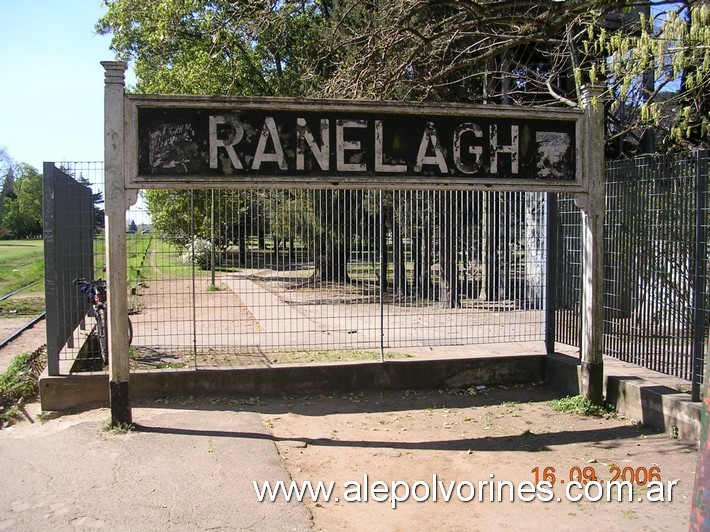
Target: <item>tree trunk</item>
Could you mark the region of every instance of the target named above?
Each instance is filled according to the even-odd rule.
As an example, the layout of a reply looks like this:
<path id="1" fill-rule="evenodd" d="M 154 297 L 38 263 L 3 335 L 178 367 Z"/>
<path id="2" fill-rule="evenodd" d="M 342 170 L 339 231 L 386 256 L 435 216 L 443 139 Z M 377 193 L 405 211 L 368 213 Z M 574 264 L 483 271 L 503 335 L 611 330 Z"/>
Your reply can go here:
<path id="1" fill-rule="evenodd" d="M 326 240 L 321 242 L 321 246 L 314 253 L 314 261 L 315 269 L 313 277 L 314 281 L 327 282 L 336 282 L 345 283 L 350 281 L 347 270 L 349 255 L 348 250 L 335 243 Z"/>
<path id="2" fill-rule="evenodd" d="M 483 197 L 481 228 L 481 251 L 482 255 L 481 268 L 481 290 L 479 294 L 479 299 L 490 301 L 494 301 L 498 299 L 500 287 L 499 279 L 500 275 L 499 241 L 500 233 L 498 225 L 499 200 L 498 193 L 484 192 Z"/>
<path id="3" fill-rule="evenodd" d="M 380 267 L 379 272 L 381 291 L 385 292 L 389 289 L 388 274 L 388 262 L 389 260 L 387 244 L 387 231 L 385 223 L 381 223 L 379 226 L 380 229 L 379 234 L 379 243 Z"/>
<path id="4" fill-rule="evenodd" d="M 238 236 L 238 245 L 239 249 L 238 256 L 238 262 L 240 266 L 244 267 L 246 264 L 246 240 L 246 228 L 244 224 L 240 224 L 238 228 L 239 233 Z"/>
<path id="5" fill-rule="evenodd" d="M 525 272 L 526 308 L 542 308 L 544 292 L 544 275 L 547 259 L 547 244 L 545 240 L 546 207 L 545 194 L 538 192 L 525 193 Z"/>

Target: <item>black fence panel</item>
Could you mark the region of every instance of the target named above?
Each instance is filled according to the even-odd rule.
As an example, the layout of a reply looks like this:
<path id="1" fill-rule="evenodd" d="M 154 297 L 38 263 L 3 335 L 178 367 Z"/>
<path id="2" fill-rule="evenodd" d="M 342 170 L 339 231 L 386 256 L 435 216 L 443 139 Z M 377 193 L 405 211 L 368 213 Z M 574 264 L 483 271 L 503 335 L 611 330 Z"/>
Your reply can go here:
<path id="1" fill-rule="evenodd" d="M 43 216 L 45 264 L 45 285 L 48 369 L 49 375 L 59 375 L 60 352 L 67 344 L 72 347 L 73 332 L 84 320 L 88 305 L 85 297 L 71 281 L 82 276 L 87 279 L 93 279 L 94 208 L 92 190 L 57 168 L 53 163 L 44 163 Z"/>
<path id="2" fill-rule="evenodd" d="M 648 157 L 608 163 L 606 167 L 604 350 L 607 355 L 690 381 L 694 398 L 698 398 L 702 375 L 704 348 L 707 341 L 708 303 L 707 265 L 708 255 L 708 192 L 707 151 L 694 154 Z M 579 275 L 581 264 L 580 213 L 571 197 L 560 197 L 557 224 L 557 244 L 558 289 L 556 341 L 579 347 L 580 309 Z"/>
<path id="3" fill-rule="evenodd" d="M 555 331 L 555 341 L 565 344 L 579 347 L 581 342 L 581 263 L 582 259 L 581 230 L 581 213 L 570 194 L 560 194 L 558 196 L 556 221 L 552 230 L 556 243 L 555 269 L 556 278 Z"/>

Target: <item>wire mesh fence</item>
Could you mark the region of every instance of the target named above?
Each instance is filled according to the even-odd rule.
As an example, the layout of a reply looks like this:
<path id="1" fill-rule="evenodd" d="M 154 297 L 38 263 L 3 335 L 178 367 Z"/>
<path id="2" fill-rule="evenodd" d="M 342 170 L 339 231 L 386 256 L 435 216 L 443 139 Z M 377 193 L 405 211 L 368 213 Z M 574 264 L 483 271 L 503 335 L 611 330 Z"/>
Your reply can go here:
<path id="1" fill-rule="evenodd" d="M 170 355 L 182 361 L 191 356 L 197 367 L 228 363 L 255 363 L 273 351 L 344 350 L 535 340 L 542 339 L 541 293 L 526 290 L 526 279 L 544 270 L 524 259 L 524 194 L 494 194 L 486 198 L 472 194 L 411 191 L 297 191 L 263 190 L 248 191 L 199 190 L 193 191 L 149 191 L 147 201 L 178 206 L 183 228 L 172 234 L 157 215 L 150 235 L 129 235 L 129 241 L 146 246 L 141 271 L 133 271 L 136 348 Z M 484 211 L 494 229 L 481 248 L 481 219 Z M 177 213 L 169 213 L 169 227 L 177 228 Z"/>
<path id="2" fill-rule="evenodd" d="M 691 381 L 693 395 L 697 398 L 703 374 L 703 361 L 708 332 L 708 291 L 707 272 L 708 250 L 708 185 L 707 152 L 663 157 L 648 157 L 609 163 L 606 167 L 606 183 L 604 345 L 605 354 L 667 374 Z M 559 342 L 579 346 L 579 323 L 580 213 L 571 197 L 561 197 L 560 202 L 558 232 L 559 294 L 556 337 Z"/>
<path id="3" fill-rule="evenodd" d="M 127 213 L 127 249 L 134 360 L 148 367 L 205 367 L 312 359 L 308 351 L 341 350 L 380 350 L 399 347 L 542 341 L 544 337 L 545 237 L 544 194 L 482 192 L 281 190 L 154 190 L 142 192 L 138 204 Z M 64 163 L 74 175 L 88 176 L 100 188 L 101 172 L 85 163 Z M 99 253 L 96 264 L 104 263 Z"/>
<path id="4" fill-rule="evenodd" d="M 376 358 L 385 348 L 539 341 L 545 340 L 547 250 L 546 195 L 538 193 L 424 191 L 286 190 L 155 190 L 141 192 L 138 202 L 127 214 L 127 258 L 130 291 L 129 304 L 134 332 L 132 355 L 136 367 L 205 367 L 314 360 L 312 352 L 331 350 L 370 350 Z M 690 381 L 696 396 L 701 382 L 708 321 L 707 245 L 708 241 L 707 152 L 698 154 L 607 164 L 607 210 L 605 244 L 605 354 Z M 555 341 L 580 346 L 581 256 L 580 214 L 571 196 L 558 195 L 553 233 L 555 254 Z M 102 163 L 63 163 L 62 169 L 91 185 L 97 200 L 102 192 Z M 94 245 L 97 276 L 104 262 L 102 228 L 97 224 Z M 76 356 L 67 347 L 62 357 Z M 100 221 L 100 201 L 94 207 Z"/>

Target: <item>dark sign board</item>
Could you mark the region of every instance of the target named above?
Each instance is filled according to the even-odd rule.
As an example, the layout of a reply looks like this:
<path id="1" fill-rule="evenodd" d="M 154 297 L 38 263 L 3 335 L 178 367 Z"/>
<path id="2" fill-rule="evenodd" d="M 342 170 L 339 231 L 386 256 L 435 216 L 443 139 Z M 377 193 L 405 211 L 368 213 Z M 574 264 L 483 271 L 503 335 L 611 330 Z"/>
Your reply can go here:
<path id="1" fill-rule="evenodd" d="M 578 140 L 581 114 L 577 112 L 560 113 L 511 108 L 352 102 L 312 101 L 275 99 L 241 100 L 199 100 L 191 98 L 176 102 L 173 98 L 165 101 L 136 99 L 131 111 L 135 121 L 135 169 L 133 183 L 148 186 L 170 182 L 200 187 L 215 186 L 342 186 L 370 187 L 417 186 L 430 188 L 460 186 L 539 188 L 580 188 Z"/>

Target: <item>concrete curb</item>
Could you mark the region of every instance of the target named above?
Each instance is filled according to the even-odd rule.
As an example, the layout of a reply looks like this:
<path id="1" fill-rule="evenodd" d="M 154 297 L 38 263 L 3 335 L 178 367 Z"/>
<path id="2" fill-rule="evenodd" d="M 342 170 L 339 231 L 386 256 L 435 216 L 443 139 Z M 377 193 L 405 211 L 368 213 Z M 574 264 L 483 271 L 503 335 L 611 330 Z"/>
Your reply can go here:
<path id="1" fill-rule="evenodd" d="M 614 405 L 618 414 L 624 417 L 639 421 L 645 426 L 661 430 L 670 436 L 679 438 L 698 445 L 701 427 L 701 403 L 691 401 L 690 394 L 680 392 L 676 389 L 658 382 L 663 380 L 660 374 L 649 375 L 641 369 L 630 371 L 621 365 L 605 360 L 605 391 L 606 401 Z M 580 370 L 579 360 L 573 357 L 556 353 L 547 357 L 547 383 L 571 395 L 579 394 Z"/>
<path id="2" fill-rule="evenodd" d="M 313 365 L 262 367 L 247 367 L 219 370 L 181 370 L 139 371 L 131 374 L 130 385 L 132 399 L 156 398 L 174 396 L 261 395 L 294 393 L 347 392 L 368 389 L 385 390 L 439 388 L 462 388 L 478 385 L 520 384 L 544 381 L 545 374 L 545 355 L 522 355 L 509 357 L 403 360 L 381 362 L 362 362 Z M 55 377 L 43 375 L 39 384 L 42 409 L 47 411 L 77 408 L 91 404 L 108 405 L 109 398 L 107 374 L 103 373 L 86 373 Z"/>
<path id="3" fill-rule="evenodd" d="M 574 357 L 557 353 L 550 355 L 528 355 L 441 359 L 397 360 L 381 362 L 363 362 L 265 367 L 245 367 L 232 369 L 139 371 L 130 375 L 131 398 L 135 400 L 177 396 L 208 396 L 301 394 L 374 390 L 466 388 L 477 385 L 523 384 L 543 381 L 571 396 L 579 393 L 580 371 L 579 360 Z M 660 375 L 645 376 L 641 368 L 631 370 L 605 362 L 605 392 L 607 401 L 613 404 L 619 414 L 665 432 L 672 437 L 676 437 L 698 444 L 701 425 L 701 405 L 690 401 L 690 395 L 660 383 L 662 379 Z M 107 406 L 109 402 L 108 379 L 106 373 L 84 373 L 56 377 L 42 376 L 39 383 L 42 409 L 46 411 L 61 411 L 93 405 Z"/>

